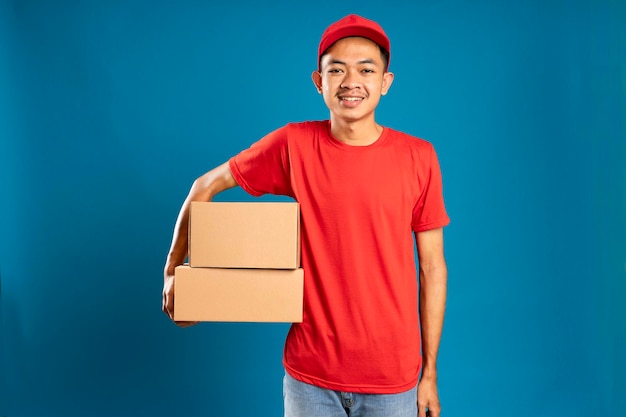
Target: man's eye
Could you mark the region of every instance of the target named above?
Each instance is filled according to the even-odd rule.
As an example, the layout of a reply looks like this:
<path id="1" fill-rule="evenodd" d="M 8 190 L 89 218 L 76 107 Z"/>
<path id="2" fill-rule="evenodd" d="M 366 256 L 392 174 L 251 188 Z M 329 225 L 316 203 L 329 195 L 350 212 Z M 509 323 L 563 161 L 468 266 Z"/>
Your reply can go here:
<path id="1" fill-rule="evenodd" d="M 338 69 L 334 68 L 336 69 L 331 69 L 327 72 L 332 73 L 340 73 L 341 71 L 342 70 Z"/>
<path id="2" fill-rule="evenodd" d="M 372 73 L 375 71 L 371 69 L 363 69 L 362 72 L 368 73 Z"/>

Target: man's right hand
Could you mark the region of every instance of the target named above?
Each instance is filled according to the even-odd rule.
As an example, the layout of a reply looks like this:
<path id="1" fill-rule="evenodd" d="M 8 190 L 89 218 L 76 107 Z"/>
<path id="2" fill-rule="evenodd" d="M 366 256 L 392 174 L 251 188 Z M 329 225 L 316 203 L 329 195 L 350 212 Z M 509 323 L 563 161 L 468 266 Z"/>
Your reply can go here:
<path id="1" fill-rule="evenodd" d="M 162 309 L 175 324 L 180 327 L 188 327 L 198 323 L 199 322 L 187 321 L 174 321 L 174 275 L 165 274 L 164 277 L 163 298 L 162 303 Z"/>

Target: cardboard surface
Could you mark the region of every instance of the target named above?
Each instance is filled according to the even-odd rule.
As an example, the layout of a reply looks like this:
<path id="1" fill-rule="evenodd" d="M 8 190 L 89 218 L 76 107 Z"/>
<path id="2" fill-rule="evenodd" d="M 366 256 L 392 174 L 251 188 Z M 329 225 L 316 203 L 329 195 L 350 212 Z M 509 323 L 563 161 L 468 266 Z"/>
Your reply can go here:
<path id="1" fill-rule="evenodd" d="M 191 206 L 189 228 L 189 264 L 194 267 L 286 269 L 295 269 L 300 267 L 300 216 L 298 203 L 280 202 L 275 203 L 265 202 L 192 202 Z"/>
<path id="2" fill-rule="evenodd" d="M 195 268 L 186 265 L 175 268 L 175 281 L 174 316 L 177 321 L 269 322 L 302 322 L 304 273 L 302 269 L 286 270 L 250 269 Z"/>

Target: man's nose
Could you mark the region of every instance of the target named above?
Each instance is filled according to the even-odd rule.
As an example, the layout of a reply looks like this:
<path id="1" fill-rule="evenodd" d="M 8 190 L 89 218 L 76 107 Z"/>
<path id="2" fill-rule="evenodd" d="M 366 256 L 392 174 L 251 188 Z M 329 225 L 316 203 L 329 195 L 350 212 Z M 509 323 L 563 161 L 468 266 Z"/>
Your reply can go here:
<path id="1" fill-rule="evenodd" d="M 360 86 L 360 82 L 358 76 L 358 75 L 355 71 L 350 70 L 346 71 L 345 76 L 341 84 L 341 88 L 345 88 L 349 89 L 356 88 Z"/>

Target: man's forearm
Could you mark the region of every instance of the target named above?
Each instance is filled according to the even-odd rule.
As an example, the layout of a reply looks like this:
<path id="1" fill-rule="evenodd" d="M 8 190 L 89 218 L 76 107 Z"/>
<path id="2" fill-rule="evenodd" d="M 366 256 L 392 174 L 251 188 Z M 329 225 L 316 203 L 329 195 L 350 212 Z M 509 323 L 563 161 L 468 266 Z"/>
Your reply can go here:
<path id="1" fill-rule="evenodd" d="M 192 201 L 211 201 L 216 194 L 237 185 L 228 166 L 228 163 L 224 163 L 195 180 L 187 197 L 182 205 L 175 224 L 171 246 L 167 256 L 164 270 L 165 276 L 173 276 L 175 267 L 182 264 L 185 260 L 187 256 L 188 244 L 188 228 L 190 207 Z"/>
<path id="2" fill-rule="evenodd" d="M 174 275 L 174 271 L 175 267 L 184 263 L 188 252 L 188 228 L 190 200 L 188 196 L 181 208 L 175 224 L 174 229 L 171 246 L 166 259 L 165 270 L 164 272 L 165 276 L 169 276 Z"/>
<path id="3" fill-rule="evenodd" d="M 429 265 L 420 266 L 420 314 L 422 338 L 423 372 L 423 377 L 436 377 L 436 366 L 439 347 L 442 333 L 445 311 L 447 288 L 447 270 L 445 262 L 442 260 Z"/>

